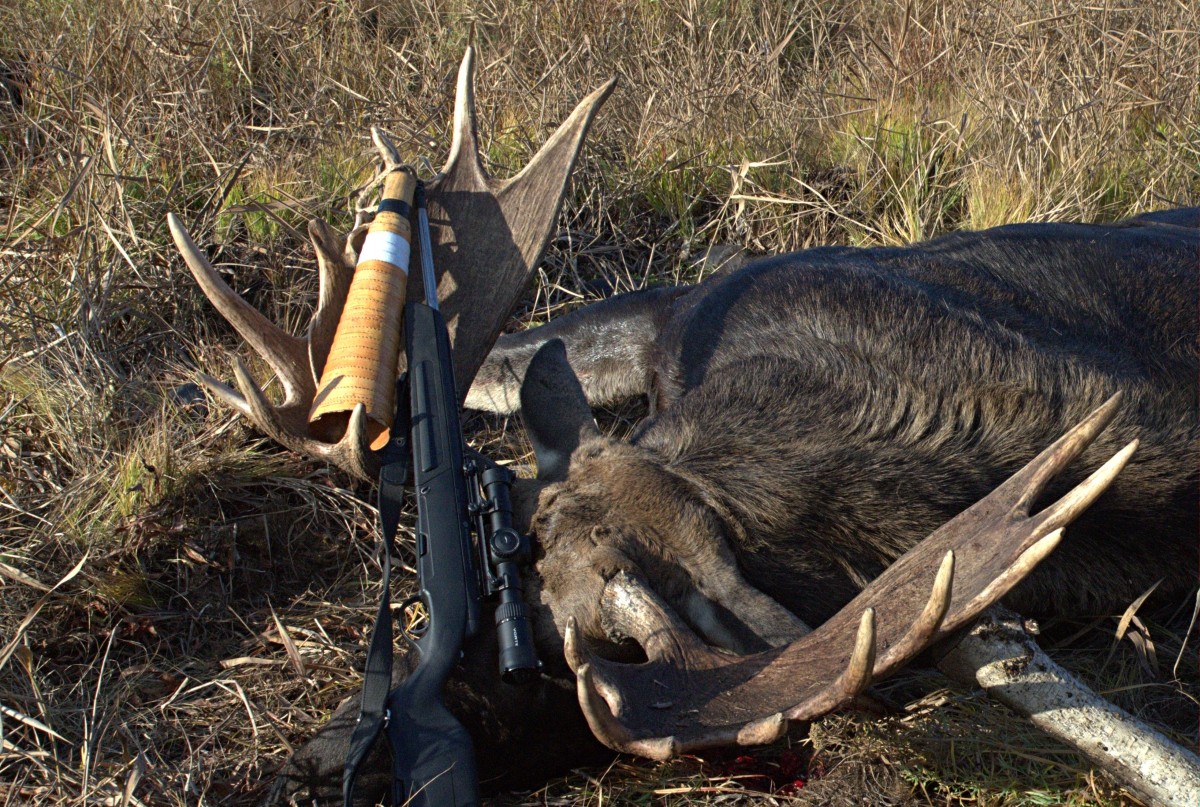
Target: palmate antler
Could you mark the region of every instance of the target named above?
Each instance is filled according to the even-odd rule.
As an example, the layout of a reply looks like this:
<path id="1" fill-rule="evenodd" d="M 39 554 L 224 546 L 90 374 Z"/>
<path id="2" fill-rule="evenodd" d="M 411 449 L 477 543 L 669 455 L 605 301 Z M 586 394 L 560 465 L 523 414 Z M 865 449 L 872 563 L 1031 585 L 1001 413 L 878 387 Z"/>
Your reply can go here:
<path id="1" fill-rule="evenodd" d="M 790 721 L 808 721 L 850 702 L 871 683 L 897 670 L 925 648 L 965 626 L 1019 583 L 1057 545 L 1063 528 L 1103 492 L 1125 465 L 1138 444 L 1131 442 L 1081 484 L 1034 516 L 1029 511 L 1050 480 L 1093 441 L 1117 412 L 1116 395 L 985 498 L 943 526 L 902 557 L 829 621 L 788 645 L 741 657 L 716 650 L 706 645 L 641 577 L 624 571 L 609 579 L 602 598 L 603 620 L 611 631 L 637 640 L 649 660 L 641 664 L 616 663 L 587 653 L 572 619 L 565 636 L 566 658 L 576 674 L 579 700 L 594 734 L 611 748 L 657 759 L 707 747 L 768 743 L 781 737 Z"/>
<path id="2" fill-rule="evenodd" d="M 478 154 L 473 88 L 474 51 L 468 48 L 459 69 L 450 157 L 439 175 L 427 187 L 433 259 L 439 275 L 438 295 L 454 347 L 457 389 L 463 397 L 517 300 L 526 287 L 550 237 L 573 167 L 595 113 L 615 85 L 615 79 L 585 97 L 518 176 L 500 182 L 485 173 Z M 310 223 L 309 232 L 318 258 L 320 285 L 318 305 L 304 337 L 289 335 L 249 305 L 226 284 L 197 247 L 177 217 L 168 216 L 171 233 L 195 279 L 214 306 L 274 371 L 284 391 L 282 404 L 273 405 L 239 359 L 234 367 L 238 390 L 205 374 L 199 378 L 212 393 L 252 420 L 266 434 L 292 450 L 329 461 L 364 479 L 374 479 L 378 462 L 367 446 L 365 411 L 361 405 L 354 410 L 344 436 L 334 444 L 310 437 L 307 418 L 347 295 L 363 230 L 358 227 L 342 244 L 328 225 L 318 219 Z M 387 171 L 401 159 L 385 138 L 375 135 Z M 425 299 L 419 272 L 410 272 L 408 299 Z"/>

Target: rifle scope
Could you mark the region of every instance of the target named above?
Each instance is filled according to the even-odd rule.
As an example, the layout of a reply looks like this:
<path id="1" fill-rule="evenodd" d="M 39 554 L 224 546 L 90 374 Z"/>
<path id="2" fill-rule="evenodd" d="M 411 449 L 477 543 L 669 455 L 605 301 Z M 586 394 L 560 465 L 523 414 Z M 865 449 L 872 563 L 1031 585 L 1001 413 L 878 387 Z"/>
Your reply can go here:
<path id="1" fill-rule="evenodd" d="M 526 606 L 523 600 L 519 568 L 530 560 L 531 554 L 528 537 L 521 534 L 512 527 L 512 508 L 509 490 L 512 478 L 510 472 L 500 466 L 492 465 L 479 472 L 479 485 L 482 491 L 482 501 L 478 502 L 478 532 L 487 572 L 487 585 L 489 592 L 499 595 L 499 603 L 495 613 L 495 621 L 499 646 L 499 667 L 502 680 L 511 684 L 525 684 L 537 679 L 541 666 L 537 658 Z"/>

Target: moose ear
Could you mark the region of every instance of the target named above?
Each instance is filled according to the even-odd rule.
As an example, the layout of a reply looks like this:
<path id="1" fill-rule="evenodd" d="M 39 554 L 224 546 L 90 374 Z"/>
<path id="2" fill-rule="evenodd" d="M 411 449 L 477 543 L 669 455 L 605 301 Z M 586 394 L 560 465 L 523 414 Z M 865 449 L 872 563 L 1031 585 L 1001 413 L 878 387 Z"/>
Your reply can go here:
<path id="1" fill-rule="evenodd" d="M 549 482 L 565 480 L 570 457 L 583 437 L 599 434 L 581 385 L 567 360 L 564 343 L 559 339 L 551 339 L 541 346 L 530 361 L 520 391 L 521 408 L 527 431 L 534 448 L 538 467 L 537 480 Z"/>

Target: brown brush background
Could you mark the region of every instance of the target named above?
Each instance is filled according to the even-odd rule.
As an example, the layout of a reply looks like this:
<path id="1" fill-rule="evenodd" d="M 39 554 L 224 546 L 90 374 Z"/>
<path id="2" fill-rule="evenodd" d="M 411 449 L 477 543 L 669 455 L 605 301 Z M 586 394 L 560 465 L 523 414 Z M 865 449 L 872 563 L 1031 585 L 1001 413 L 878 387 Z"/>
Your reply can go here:
<path id="1" fill-rule="evenodd" d="M 477 100 L 484 166 L 499 177 L 514 176 L 586 91 L 619 74 L 621 82 L 598 116 L 534 285 L 505 328 L 520 332 L 613 293 L 707 278 L 687 256 L 726 243 L 766 254 L 812 245 L 899 244 L 948 232 L 1020 221 L 1108 220 L 1200 199 L 1200 4 L 1191 1 L 1105 3 L 1064 0 L 869 2 L 865 0 L 532 2 L 261 0 L 209 2 L 23 0 L 0 3 L 0 398 L 0 644 L 13 652 L 0 671 L 0 702 L 61 736 L 4 714 L 0 805 L 88 807 L 109 799 L 165 807 L 193 807 L 201 796 L 224 807 L 260 805 L 280 765 L 361 682 L 361 656 L 379 592 L 373 506 L 346 474 L 278 447 L 195 386 L 197 371 L 231 383 L 234 355 L 264 384 L 271 372 L 196 289 L 162 226 L 165 211 L 175 211 L 224 277 L 270 318 L 299 334 L 318 299 L 318 270 L 305 223 L 321 216 L 342 234 L 353 226 L 355 192 L 376 170 L 370 125 L 386 129 L 403 155 L 439 166 L 449 156 L 454 76 L 470 37 L 477 46 Z M 823 719 L 786 751 L 815 757 L 808 785 L 789 797 L 753 793 L 764 778 L 690 758 L 663 765 L 626 757 L 495 799 L 505 807 L 744 803 L 993 807 L 1129 805 L 1099 771 L 975 691 L 949 690 L 939 676 L 914 667 L 882 683 L 881 696 L 907 712 L 883 717 L 855 709 Z M 1150 676 L 1132 642 L 1112 639 L 1120 614 L 1067 626 L 1057 656 L 1123 706 L 1196 747 L 1197 666 L 1187 627 L 1194 601 L 1170 624 L 1138 612 L 1152 636 L 1162 674 Z M 470 445 L 502 463 L 529 464 L 530 446 L 517 420 L 472 414 L 463 420 Z M 634 403 L 598 416 L 606 431 L 622 437 L 646 412 Z M 773 775 L 786 769 L 778 747 L 748 753 Z M 394 599 L 413 593 L 414 574 L 394 575 Z M 80 574 L 45 593 L 82 561 Z M 15 568 L 35 586 L 4 576 Z"/>
<path id="2" fill-rule="evenodd" d="M 394 417 L 396 372 L 401 335 L 400 331 L 407 281 L 407 267 L 398 267 L 382 260 L 365 260 L 358 263 L 319 385 L 310 416 L 310 431 L 313 437 L 334 443 L 344 435 L 353 409 L 359 403 L 365 404 L 368 418 L 367 435 L 372 449 L 379 449 L 386 443 Z M 398 199 L 411 205 L 416 183 L 415 175 L 406 168 L 394 171 L 385 179 L 383 199 Z M 368 230 L 368 234 L 384 231 L 398 234 L 411 243 L 411 228 L 407 219 L 393 212 L 378 212 Z"/>

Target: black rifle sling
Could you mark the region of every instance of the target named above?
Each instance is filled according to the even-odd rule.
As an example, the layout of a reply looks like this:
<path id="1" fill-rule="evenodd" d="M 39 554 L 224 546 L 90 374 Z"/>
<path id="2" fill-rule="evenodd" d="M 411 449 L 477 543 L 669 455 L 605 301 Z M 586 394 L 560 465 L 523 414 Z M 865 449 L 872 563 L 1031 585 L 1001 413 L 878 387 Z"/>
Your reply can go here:
<path id="1" fill-rule="evenodd" d="M 365 664 L 359 717 L 351 737 L 343 777 L 343 795 L 345 807 L 351 807 L 355 781 L 359 767 L 370 753 L 387 724 L 388 716 L 386 703 L 390 692 L 393 660 L 393 619 L 391 613 L 390 576 L 395 540 L 404 499 L 404 489 L 408 479 L 409 458 L 408 441 L 410 414 L 406 379 L 403 375 L 397 382 L 397 411 L 391 432 L 392 438 L 382 452 L 382 465 L 379 476 L 377 501 L 381 532 L 382 593 Z"/>

